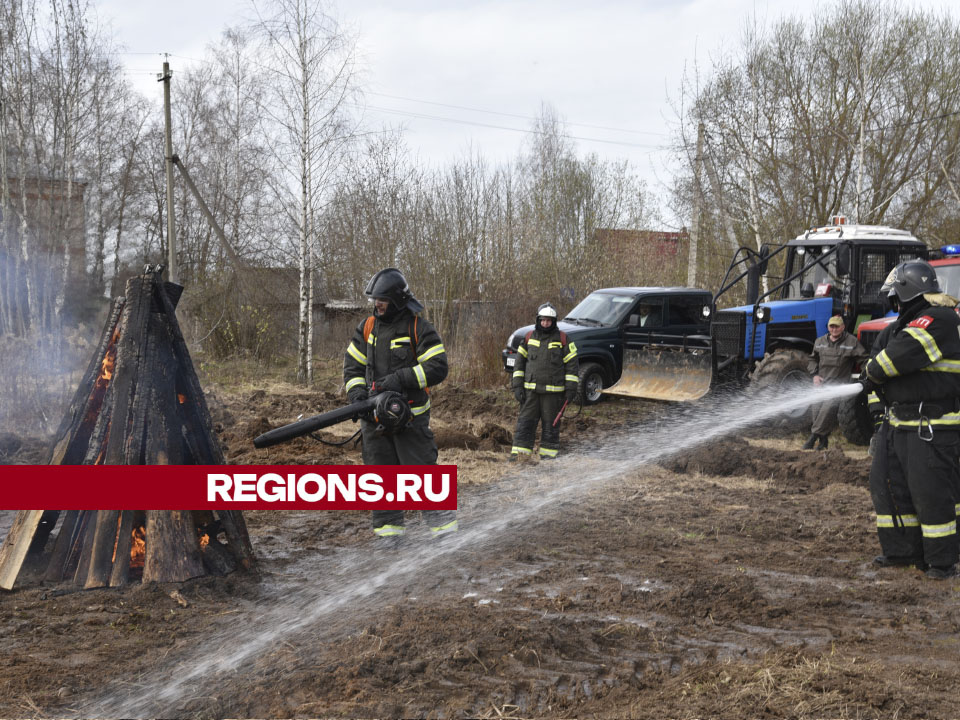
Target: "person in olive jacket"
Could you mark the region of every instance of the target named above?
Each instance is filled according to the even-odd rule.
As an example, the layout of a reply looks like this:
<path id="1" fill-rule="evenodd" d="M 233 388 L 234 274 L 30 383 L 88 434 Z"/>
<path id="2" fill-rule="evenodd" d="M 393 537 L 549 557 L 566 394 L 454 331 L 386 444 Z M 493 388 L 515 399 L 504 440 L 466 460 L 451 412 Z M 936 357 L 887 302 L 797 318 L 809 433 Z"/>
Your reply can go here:
<path id="1" fill-rule="evenodd" d="M 556 421 L 565 401 L 570 402 L 576 399 L 578 388 L 578 370 L 577 347 L 557 326 L 557 311 L 551 303 L 545 303 L 538 308 L 535 328 L 522 340 L 518 349 L 512 380 L 512 388 L 520 407 L 510 458 L 515 461 L 521 456 L 530 456 L 533 450 L 538 422 L 542 426 L 539 453 L 541 459 L 554 459 L 559 451 L 560 427 Z"/>
<path id="2" fill-rule="evenodd" d="M 838 314 L 828 320 L 828 333 L 818 338 L 815 342 L 807 371 L 813 374 L 813 384 L 817 386 L 835 383 L 850 383 L 856 365 L 867 358 L 867 352 L 854 336 L 846 332 L 844 318 Z M 802 449 L 814 449 L 814 445 L 819 441 L 818 449 L 822 450 L 827 449 L 829 433 L 836 428 L 838 423 L 837 417 L 840 400 L 836 399 L 813 406 L 813 422 L 810 436 Z"/>
<path id="3" fill-rule="evenodd" d="M 402 273 L 395 268 L 387 268 L 374 275 L 364 291 L 374 302 L 374 314 L 359 324 L 344 356 L 343 377 L 346 391 L 351 403 L 360 402 L 379 392 L 392 391 L 401 393 L 409 405 L 410 422 L 396 432 L 386 432 L 370 418 L 361 419 L 363 462 L 374 465 L 436 465 L 438 450 L 430 424 L 430 400 L 428 388 L 444 380 L 448 373 L 447 356 L 440 337 L 433 325 L 417 315 L 425 308 L 412 294 Z M 405 534 L 404 513 L 400 511 L 372 511 L 374 534 L 395 546 Z M 424 517 L 434 537 L 458 530 L 456 511 L 426 511 Z"/>

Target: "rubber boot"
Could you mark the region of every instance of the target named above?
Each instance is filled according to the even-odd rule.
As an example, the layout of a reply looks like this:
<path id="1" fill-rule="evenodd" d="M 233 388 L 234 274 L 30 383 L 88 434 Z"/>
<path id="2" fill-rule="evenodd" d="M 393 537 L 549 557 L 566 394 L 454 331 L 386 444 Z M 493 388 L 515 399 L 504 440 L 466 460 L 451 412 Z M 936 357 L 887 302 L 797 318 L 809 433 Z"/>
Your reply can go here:
<path id="1" fill-rule="evenodd" d="M 925 572 L 926 577 L 935 580 L 945 580 L 956 576 L 956 565 L 946 566 L 947 567 L 935 566 L 929 567 Z"/>
<path id="2" fill-rule="evenodd" d="M 819 437 L 815 434 L 811 434 L 807 440 L 802 447 L 803 450 L 810 450 L 814 449 L 815 444 Z"/>
<path id="3" fill-rule="evenodd" d="M 824 450 L 828 449 L 828 435 L 819 435 L 819 444 L 817 448 L 819 450 Z"/>

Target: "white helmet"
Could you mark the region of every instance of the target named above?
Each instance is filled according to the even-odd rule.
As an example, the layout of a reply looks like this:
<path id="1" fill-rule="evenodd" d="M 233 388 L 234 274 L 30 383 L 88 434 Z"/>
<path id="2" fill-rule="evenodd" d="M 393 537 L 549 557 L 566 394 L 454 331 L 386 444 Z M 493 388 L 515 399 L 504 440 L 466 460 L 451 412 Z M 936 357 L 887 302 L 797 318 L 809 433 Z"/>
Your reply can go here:
<path id="1" fill-rule="evenodd" d="M 556 321 L 558 315 L 556 309 L 551 303 L 547 302 L 540 306 L 537 311 L 537 323 L 539 324 L 541 318 L 550 318 Z"/>

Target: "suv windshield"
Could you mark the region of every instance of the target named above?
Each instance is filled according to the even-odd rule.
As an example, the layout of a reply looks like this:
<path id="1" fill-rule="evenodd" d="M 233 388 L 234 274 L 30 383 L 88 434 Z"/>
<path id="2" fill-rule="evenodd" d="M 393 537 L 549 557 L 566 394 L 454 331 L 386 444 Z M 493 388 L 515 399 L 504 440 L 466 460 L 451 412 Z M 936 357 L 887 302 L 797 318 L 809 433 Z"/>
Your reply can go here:
<path id="1" fill-rule="evenodd" d="M 622 320 L 635 302 L 635 297 L 631 295 L 622 295 L 596 292 L 589 295 L 575 307 L 565 316 L 564 320 L 570 322 L 580 321 L 586 324 L 615 325 Z"/>
<path id="2" fill-rule="evenodd" d="M 812 267 L 807 268 L 802 274 L 790 281 L 786 297 L 797 298 L 802 297 L 801 290 L 809 284 L 815 292 L 819 285 L 824 283 L 839 286 L 836 267 L 837 259 L 837 254 L 831 255 L 824 260 L 819 260 L 820 256 L 831 250 L 831 246 L 807 246 L 794 248 L 791 252 L 793 253 L 791 272 L 795 272 L 812 263 Z"/>
<path id="3" fill-rule="evenodd" d="M 960 264 L 953 264 L 951 265 L 936 265 L 935 270 L 937 274 L 938 281 L 942 291 L 956 298 L 960 298 Z"/>

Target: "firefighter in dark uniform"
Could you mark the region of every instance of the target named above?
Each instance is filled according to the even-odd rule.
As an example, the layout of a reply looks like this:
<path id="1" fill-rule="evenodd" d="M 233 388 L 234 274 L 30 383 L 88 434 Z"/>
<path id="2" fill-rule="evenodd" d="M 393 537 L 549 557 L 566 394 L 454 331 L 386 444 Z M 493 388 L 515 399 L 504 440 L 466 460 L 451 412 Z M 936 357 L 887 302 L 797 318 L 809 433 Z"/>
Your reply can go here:
<path id="1" fill-rule="evenodd" d="M 520 408 L 510 459 L 514 460 L 532 454 L 538 422 L 541 426 L 541 438 L 539 452 L 541 459 L 554 459 L 559 451 L 559 423 L 554 424 L 565 400 L 571 402 L 576 399 L 578 388 L 578 364 L 576 344 L 557 328 L 557 312 L 551 303 L 545 303 L 538 308 L 535 328 L 519 344 L 512 380 L 512 388 Z"/>
<path id="2" fill-rule="evenodd" d="M 359 324 L 345 354 L 343 376 L 350 403 L 362 401 L 379 392 L 393 391 L 402 393 L 409 405 L 410 422 L 397 433 L 385 433 L 370 419 L 361 419 L 363 462 L 372 465 L 436 465 L 438 450 L 429 422 L 430 400 L 428 388 L 444 380 L 448 372 L 447 356 L 439 334 L 431 323 L 417 315 L 424 307 L 412 294 L 402 273 L 394 268 L 386 268 L 372 277 L 364 291 L 374 302 L 374 315 Z M 403 511 L 372 511 L 374 534 L 396 545 L 406 532 Z M 456 511 L 427 511 L 423 514 L 433 537 L 457 530 Z"/>
<path id="3" fill-rule="evenodd" d="M 870 478 L 871 493 L 877 516 L 878 535 L 883 554 L 874 560 L 880 566 L 916 565 L 936 580 L 954 576 L 958 555 L 956 492 L 960 443 L 960 318 L 951 308 L 935 306 L 925 296 L 941 293 L 934 269 L 924 260 L 910 260 L 895 267 L 880 291 L 895 295 L 900 315 L 888 331 L 878 336 L 876 354 L 867 364 L 860 381 L 870 394 L 874 411 L 880 399 L 887 408 L 878 432 Z"/>

